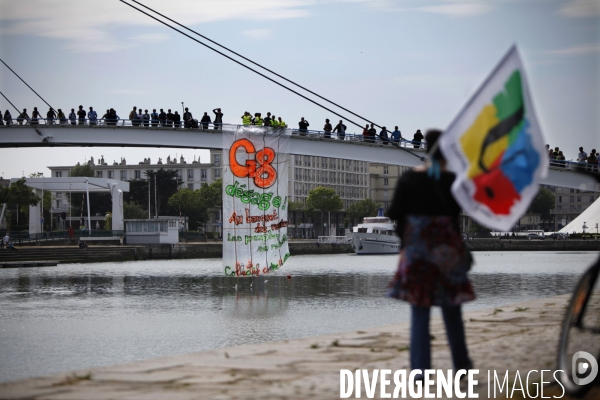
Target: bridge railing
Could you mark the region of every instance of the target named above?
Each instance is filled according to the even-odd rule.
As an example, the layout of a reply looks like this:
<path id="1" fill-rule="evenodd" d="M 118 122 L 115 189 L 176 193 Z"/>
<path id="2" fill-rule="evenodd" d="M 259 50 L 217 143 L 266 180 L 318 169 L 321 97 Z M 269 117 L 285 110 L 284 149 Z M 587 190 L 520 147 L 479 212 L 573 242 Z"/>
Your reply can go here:
<path id="1" fill-rule="evenodd" d="M 180 121 L 164 120 L 166 121 L 152 120 L 106 119 L 99 119 L 95 120 L 85 119 L 67 120 L 69 119 L 27 118 L 19 118 L 15 119 L 4 120 L 4 127 L 13 126 L 28 126 L 37 127 L 43 125 L 49 126 L 74 127 L 79 128 L 88 127 L 92 128 L 101 127 L 120 127 L 164 129 L 187 129 L 210 130 L 220 130 L 224 126 L 235 127 L 237 124 L 216 124 L 213 122 L 197 122 L 191 123 Z M 410 147 L 420 149 L 426 149 L 426 142 L 408 140 L 403 138 L 399 140 L 387 139 L 382 139 L 378 136 L 372 137 L 366 137 L 361 134 L 347 133 L 342 134 L 316 130 L 308 130 L 292 129 L 292 135 L 301 137 L 316 138 L 385 145 L 392 144 L 402 147 Z"/>

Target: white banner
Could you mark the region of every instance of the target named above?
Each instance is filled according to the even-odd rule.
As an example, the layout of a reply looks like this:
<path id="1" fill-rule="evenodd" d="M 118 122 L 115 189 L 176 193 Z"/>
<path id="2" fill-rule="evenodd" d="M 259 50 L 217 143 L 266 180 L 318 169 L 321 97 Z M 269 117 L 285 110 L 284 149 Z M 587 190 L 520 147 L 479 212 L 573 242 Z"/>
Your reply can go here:
<path id="1" fill-rule="evenodd" d="M 288 215 L 288 182 L 290 130 L 253 126 L 238 126 L 235 131 L 223 131 L 223 263 L 224 271 L 227 276 L 255 276 L 267 274 L 281 267 L 289 256 L 287 237 Z"/>

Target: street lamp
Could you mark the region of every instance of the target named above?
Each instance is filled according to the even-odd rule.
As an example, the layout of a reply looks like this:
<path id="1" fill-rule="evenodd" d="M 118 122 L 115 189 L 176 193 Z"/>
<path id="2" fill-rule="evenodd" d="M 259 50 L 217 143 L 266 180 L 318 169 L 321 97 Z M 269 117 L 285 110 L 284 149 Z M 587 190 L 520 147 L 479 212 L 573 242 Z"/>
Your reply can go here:
<path id="1" fill-rule="evenodd" d="M 587 224 L 586 226 L 586 222 L 584 222 L 582 228 L 584 234 L 586 233 L 586 229 L 588 229 Z"/>

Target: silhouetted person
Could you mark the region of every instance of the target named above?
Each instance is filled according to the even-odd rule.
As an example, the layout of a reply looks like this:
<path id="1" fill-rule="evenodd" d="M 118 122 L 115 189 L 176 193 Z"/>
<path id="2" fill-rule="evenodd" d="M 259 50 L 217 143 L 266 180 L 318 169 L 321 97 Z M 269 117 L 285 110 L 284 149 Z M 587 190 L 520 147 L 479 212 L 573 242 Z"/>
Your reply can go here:
<path id="1" fill-rule="evenodd" d="M 377 133 L 373 123 L 371 123 L 371 125 L 368 131 L 369 135 L 369 142 L 371 143 L 375 143 L 377 135 Z"/>
<path id="2" fill-rule="evenodd" d="M 36 125 L 39 123 L 39 119 L 41 116 L 41 115 L 37 109 L 37 107 L 34 107 L 34 109 L 32 113 L 32 116 L 30 124 L 32 125 Z"/>
<path id="3" fill-rule="evenodd" d="M 167 120 L 167 125 L 168 127 L 172 127 L 173 125 L 174 117 L 173 119 L 174 115 L 171 111 L 171 109 L 168 109 L 167 116 L 166 114 Z"/>
<path id="4" fill-rule="evenodd" d="M 151 114 L 151 123 L 153 127 L 159 126 L 158 125 L 159 119 L 159 115 L 156 111 L 156 109 L 153 109 L 153 111 Z"/>
<path id="5" fill-rule="evenodd" d="M 302 117 L 298 124 L 299 128 L 300 135 L 306 135 L 307 133 L 307 129 L 309 126 L 309 122 Z"/>
<path id="6" fill-rule="evenodd" d="M 89 125 L 97 125 L 97 115 L 96 111 L 93 110 L 93 107 L 89 107 L 89 111 L 87 115 L 89 120 Z"/>
<path id="7" fill-rule="evenodd" d="M 328 118 L 327 120 L 326 118 L 324 128 L 323 127 L 324 132 L 324 138 L 330 138 L 331 136 L 331 132 L 333 128 Z"/>
<path id="8" fill-rule="evenodd" d="M 337 132 L 338 139 L 340 140 L 344 140 L 345 138 L 345 132 L 347 128 L 346 125 L 344 125 L 342 120 L 340 120 L 338 124 L 335 127 L 333 131 L 334 133 Z"/>
<path id="9" fill-rule="evenodd" d="M 210 116 L 208 116 L 207 112 L 204 112 L 204 114 L 200 121 L 202 125 L 202 129 L 208 129 L 209 125 L 211 122 Z"/>
<path id="10" fill-rule="evenodd" d="M 412 141 L 414 149 L 415 148 L 420 148 L 421 146 L 421 142 L 424 137 L 420 130 L 417 130 L 415 134 L 413 136 L 413 141 Z"/>
<path id="11" fill-rule="evenodd" d="M 51 108 L 47 111 L 46 121 L 49 125 L 54 124 L 54 119 L 56 118 L 56 114 L 54 110 Z"/>
<path id="12" fill-rule="evenodd" d="M 179 128 L 181 124 L 181 115 L 177 113 L 179 112 L 177 111 L 175 111 L 173 116 L 174 120 L 174 122 L 175 128 Z"/>
<path id="13" fill-rule="evenodd" d="M 380 132 L 379 137 L 383 145 L 387 145 L 389 143 L 389 139 L 386 127 L 384 126 Z"/>
<path id="14" fill-rule="evenodd" d="M 150 114 L 149 114 L 147 109 L 143 111 L 145 112 L 144 113 L 142 117 L 143 119 L 143 124 L 146 128 L 147 127 L 150 125 Z"/>
<path id="15" fill-rule="evenodd" d="M 187 128 L 192 128 L 192 121 L 193 117 L 191 111 L 190 113 L 189 108 L 186 107 L 183 115 L 184 125 Z"/>
<path id="16" fill-rule="evenodd" d="M 221 108 L 217 108 L 213 110 L 214 115 L 215 113 L 214 124 L 214 128 L 215 130 L 222 129 L 223 120 L 222 119 L 224 114 L 221 112 Z"/>
<path id="17" fill-rule="evenodd" d="M 80 104 L 79 109 L 77 112 L 78 120 L 78 124 L 81 125 L 85 125 L 86 112 L 83 110 L 83 106 L 81 105 Z"/>
<path id="18" fill-rule="evenodd" d="M 24 120 L 27 121 L 29 120 L 29 115 L 28 117 L 27 111 L 28 110 L 24 109 L 23 110 L 19 115 L 17 118 L 17 123 L 18 121 L 19 125 L 22 125 Z"/>
<path id="19" fill-rule="evenodd" d="M 166 118 L 167 120 L 166 114 L 162 108 L 161 107 L 160 112 L 158 118 L 161 126 L 166 126 Z"/>

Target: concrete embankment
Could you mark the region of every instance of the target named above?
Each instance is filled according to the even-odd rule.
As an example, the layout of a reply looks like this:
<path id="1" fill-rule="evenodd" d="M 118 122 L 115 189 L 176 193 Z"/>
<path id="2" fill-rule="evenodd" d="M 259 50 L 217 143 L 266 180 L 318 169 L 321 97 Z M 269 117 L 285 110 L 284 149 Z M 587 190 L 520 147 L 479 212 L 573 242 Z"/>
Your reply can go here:
<path id="1" fill-rule="evenodd" d="M 105 245 L 107 242 L 91 243 L 88 250 L 78 249 L 75 245 L 67 246 L 27 246 L 19 247 L 19 251 L 0 251 L 0 262 L 38 261 L 55 260 L 61 263 L 98 262 L 145 260 L 218 258 L 222 257 L 222 242 L 186 243 L 181 243 L 174 245 L 124 246 Z M 600 251 L 600 240 L 556 240 L 534 241 L 502 239 L 476 239 L 465 243 L 471 251 Z M 313 240 L 290 241 L 289 246 L 291 255 L 318 254 L 331 254 L 354 253 L 350 245 L 320 244 Z"/>
<path id="2" fill-rule="evenodd" d="M 409 370 L 409 323 L 399 323 L 386 326 L 329 335 L 271 342 L 251 344 L 111 366 L 94 368 L 8 383 L 0 384 L 0 399 L 274 399 L 340 399 L 340 370 L 367 369 L 371 375 L 374 369 Z M 465 328 L 471 357 L 477 369 L 475 390 L 481 398 L 488 398 L 488 370 L 493 381 L 495 371 L 501 381 L 508 370 L 508 385 L 494 398 L 520 398 L 520 389 L 527 389 L 532 397 L 543 386 L 543 397 L 561 398 L 562 391 L 551 375 L 556 368 L 556 354 L 560 328 L 569 296 L 565 295 L 465 313 Z M 433 368 L 446 370 L 451 368 L 451 358 L 442 321 L 433 317 L 431 324 Z M 588 394 L 587 399 L 600 399 L 600 388 L 595 388 Z M 510 392 L 515 385 L 517 373 L 522 381 L 514 395 Z M 591 313 L 600 312 L 600 304 L 595 302 Z M 461 390 L 466 391 L 466 379 L 461 384 Z M 541 379 L 540 370 L 552 370 L 546 373 Z M 375 397 L 379 398 L 380 389 L 378 383 Z M 550 384 L 537 386 L 542 380 Z M 387 391 L 391 394 L 394 383 Z M 363 385 L 362 398 L 366 398 Z"/>
<path id="3" fill-rule="evenodd" d="M 476 239 L 466 242 L 468 248 L 473 251 L 600 251 L 600 240 L 583 240 L 579 239 L 557 240 L 548 239 L 546 240 L 524 240 L 489 238 L 491 239 Z"/>

